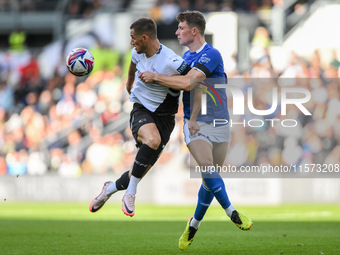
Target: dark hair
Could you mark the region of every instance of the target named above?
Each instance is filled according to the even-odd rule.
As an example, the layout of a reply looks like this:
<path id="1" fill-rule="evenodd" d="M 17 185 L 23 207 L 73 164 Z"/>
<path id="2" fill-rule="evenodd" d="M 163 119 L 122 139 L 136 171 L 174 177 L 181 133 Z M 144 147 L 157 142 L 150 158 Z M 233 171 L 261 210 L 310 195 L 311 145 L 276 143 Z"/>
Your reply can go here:
<path id="1" fill-rule="evenodd" d="M 153 19 L 147 18 L 140 18 L 133 23 L 131 24 L 130 29 L 134 29 L 135 33 L 139 35 L 145 34 L 147 35 L 152 39 L 156 39 L 157 37 L 157 28 L 156 24 Z"/>
<path id="2" fill-rule="evenodd" d="M 176 18 L 178 20 L 176 21 L 182 22 L 186 21 L 189 27 L 191 28 L 196 27 L 199 31 L 201 35 L 204 35 L 206 24 L 206 23 L 205 19 L 202 13 L 198 11 L 186 11 L 179 13 Z"/>

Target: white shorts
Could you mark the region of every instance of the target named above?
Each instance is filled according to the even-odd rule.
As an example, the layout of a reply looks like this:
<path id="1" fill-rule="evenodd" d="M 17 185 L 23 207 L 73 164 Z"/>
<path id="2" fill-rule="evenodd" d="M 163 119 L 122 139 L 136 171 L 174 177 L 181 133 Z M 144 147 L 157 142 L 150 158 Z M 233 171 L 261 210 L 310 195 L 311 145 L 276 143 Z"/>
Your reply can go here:
<path id="1" fill-rule="evenodd" d="M 192 141 L 201 139 L 207 142 L 212 146 L 213 146 L 212 142 L 218 143 L 229 142 L 230 138 L 230 129 L 229 124 L 223 125 L 218 127 L 214 127 L 212 123 L 208 123 L 199 121 L 197 122 L 200 128 L 200 130 L 194 135 L 190 134 L 188 126 L 189 120 L 185 118 L 184 120 L 184 124 L 183 129 L 185 142 L 187 145 Z"/>

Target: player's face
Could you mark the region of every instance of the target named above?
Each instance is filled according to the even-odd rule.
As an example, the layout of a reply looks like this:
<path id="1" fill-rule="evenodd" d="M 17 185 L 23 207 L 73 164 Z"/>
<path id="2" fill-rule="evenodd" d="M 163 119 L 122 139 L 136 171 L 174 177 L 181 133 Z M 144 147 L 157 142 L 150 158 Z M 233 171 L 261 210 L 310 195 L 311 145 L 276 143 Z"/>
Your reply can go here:
<path id="1" fill-rule="evenodd" d="M 139 35 L 135 33 L 134 29 L 131 29 L 130 31 L 130 35 L 131 39 L 130 44 L 135 47 L 136 52 L 139 54 L 144 53 L 146 49 L 146 43 L 145 39 L 143 35 Z"/>
<path id="2" fill-rule="evenodd" d="M 184 46 L 188 46 L 193 40 L 192 30 L 188 25 L 186 21 L 182 22 L 181 21 L 178 25 L 178 28 L 176 32 L 177 33 L 175 33 L 178 39 L 180 44 Z"/>

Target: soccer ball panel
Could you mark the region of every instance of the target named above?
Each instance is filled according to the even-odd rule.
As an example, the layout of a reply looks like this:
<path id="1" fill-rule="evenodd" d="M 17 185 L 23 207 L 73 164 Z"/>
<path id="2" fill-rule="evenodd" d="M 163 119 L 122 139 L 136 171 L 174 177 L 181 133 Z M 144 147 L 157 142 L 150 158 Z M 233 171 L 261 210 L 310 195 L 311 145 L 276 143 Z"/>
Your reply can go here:
<path id="1" fill-rule="evenodd" d="M 71 51 L 67 57 L 66 61 L 66 65 L 69 71 L 73 74 L 77 76 L 82 76 L 87 75 L 93 70 L 94 62 L 94 58 L 90 51 L 84 48 L 76 48 Z"/>

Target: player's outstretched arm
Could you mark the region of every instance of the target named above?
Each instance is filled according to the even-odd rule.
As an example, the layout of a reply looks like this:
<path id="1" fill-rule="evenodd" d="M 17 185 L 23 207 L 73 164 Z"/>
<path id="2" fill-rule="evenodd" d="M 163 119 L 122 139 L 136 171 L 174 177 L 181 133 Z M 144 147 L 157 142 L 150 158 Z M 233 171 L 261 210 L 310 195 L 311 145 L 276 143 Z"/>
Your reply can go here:
<path id="1" fill-rule="evenodd" d="M 131 61 L 129 68 L 127 80 L 126 84 L 126 88 L 129 94 L 131 94 L 131 89 L 132 89 L 135 77 L 135 73 L 137 70 L 136 65 Z"/>
<path id="2" fill-rule="evenodd" d="M 155 82 L 163 85 L 173 89 L 180 90 L 190 91 L 194 86 L 195 88 L 195 84 L 191 84 L 192 79 L 204 79 L 205 75 L 201 72 L 195 69 L 192 69 L 185 75 L 167 76 L 162 74 L 149 72 L 149 71 L 142 72 L 139 76 L 140 79 L 144 82 Z"/>

